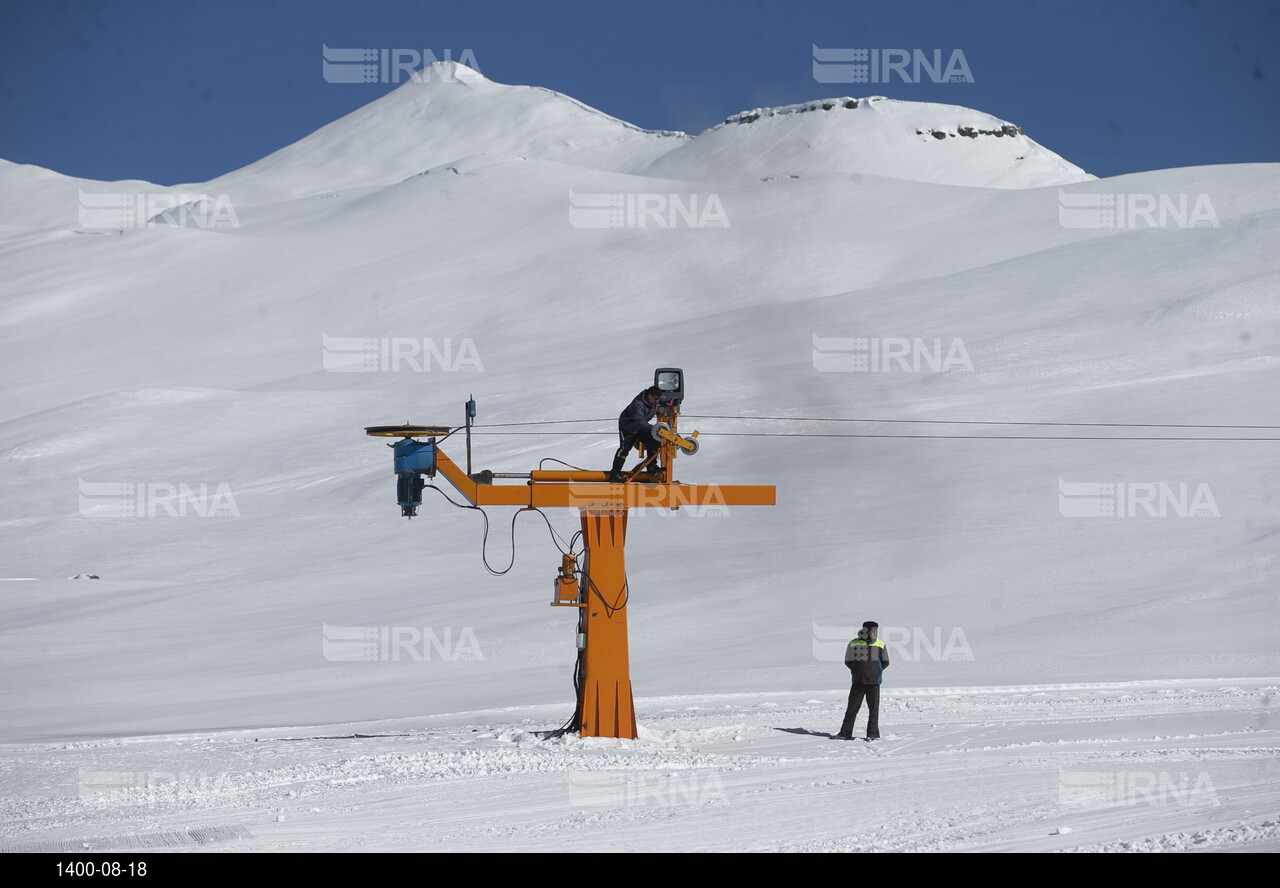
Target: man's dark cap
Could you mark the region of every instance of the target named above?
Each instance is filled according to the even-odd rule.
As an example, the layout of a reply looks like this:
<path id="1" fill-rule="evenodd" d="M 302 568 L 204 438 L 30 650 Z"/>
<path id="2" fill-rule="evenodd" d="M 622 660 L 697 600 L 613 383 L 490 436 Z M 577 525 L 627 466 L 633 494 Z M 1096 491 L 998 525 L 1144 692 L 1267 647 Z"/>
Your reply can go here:
<path id="1" fill-rule="evenodd" d="M 864 629 L 878 628 L 878 623 L 874 621 L 867 621 L 862 624 Z"/>

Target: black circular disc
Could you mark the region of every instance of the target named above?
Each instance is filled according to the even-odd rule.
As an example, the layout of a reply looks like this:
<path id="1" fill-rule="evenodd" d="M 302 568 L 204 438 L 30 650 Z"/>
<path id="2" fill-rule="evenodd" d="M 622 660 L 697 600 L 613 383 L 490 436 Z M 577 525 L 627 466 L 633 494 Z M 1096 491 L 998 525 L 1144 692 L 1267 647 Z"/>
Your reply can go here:
<path id="1" fill-rule="evenodd" d="M 406 424 L 397 426 L 374 426 L 365 428 L 366 434 L 370 436 L 397 437 L 431 437 L 447 435 L 451 432 L 451 428 L 443 426 L 430 426 Z"/>

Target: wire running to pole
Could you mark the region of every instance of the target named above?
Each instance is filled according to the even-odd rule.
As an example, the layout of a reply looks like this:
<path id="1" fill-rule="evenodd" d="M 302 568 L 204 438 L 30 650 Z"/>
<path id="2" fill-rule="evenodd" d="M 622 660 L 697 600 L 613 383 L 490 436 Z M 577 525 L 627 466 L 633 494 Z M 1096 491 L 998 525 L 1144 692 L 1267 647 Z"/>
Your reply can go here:
<path id="1" fill-rule="evenodd" d="M 1280 437 L 1252 436 L 1163 436 L 1141 435 L 1134 436 L 1114 435 L 988 435 L 856 433 L 786 432 L 756 432 L 704 431 L 700 433 L 702 437 L 740 437 L 892 439 L 973 440 L 993 441 L 1001 440 L 1092 441 L 1189 441 L 1196 442 L 1219 441 L 1247 442 L 1266 441 L 1280 441 Z M 512 432 L 486 432 L 482 430 L 478 433 L 494 436 L 585 436 L 600 437 L 609 433 L 584 431 L 542 432 L 534 431 Z"/>
<path id="2" fill-rule="evenodd" d="M 482 542 L 482 562 L 489 573 L 495 576 L 502 576 L 509 572 L 515 564 L 515 522 L 522 513 L 535 512 L 544 518 L 553 543 L 562 555 L 572 553 L 573 542 L 566 543 L 540 508 L 529 506 L 518 509 L 512 516 L 511 527 L 511 557 L 507 566 L 499 571 L 491 566 L 487 559 L 487 542 L 490 526 L 489 517 L 484 509 L 476 505 L 459 503 L 452 499 L 440 488 L 434 485 L 425 485 L 425 487 L 436 491 L 449 503 L 459 508 L 478 511 L 482 516 L 484 523 Z M 574 541 L 580 534 L 575 534 Z"/>

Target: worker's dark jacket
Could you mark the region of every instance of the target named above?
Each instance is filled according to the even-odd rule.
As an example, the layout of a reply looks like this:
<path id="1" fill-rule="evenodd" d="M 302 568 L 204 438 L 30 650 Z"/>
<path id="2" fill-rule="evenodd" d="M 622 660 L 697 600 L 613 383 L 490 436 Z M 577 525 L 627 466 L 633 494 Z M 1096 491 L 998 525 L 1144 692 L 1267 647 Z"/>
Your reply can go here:
<path id="1" fill-rule="evenodd" d="M 864 639 L 856 638 L 850 642 L 846 650 L 845 662 L 851 671 L 854 684 L 877 685 L 881 683 L 883 671 L 889 664 L 889 658 L 883 641 L 879 639 L 869 643 Z"/>
<path id="2" fill-rule="evenodd" d="M 619 433 L 624 436 L 634 436 L 642 432 L 648 434 L 648 423 L 655 415 L 657 411 L 657 405 L 649 405 L 645 399 L 645 391 L 641 391 L 622 412 L 619 417 Z"/>

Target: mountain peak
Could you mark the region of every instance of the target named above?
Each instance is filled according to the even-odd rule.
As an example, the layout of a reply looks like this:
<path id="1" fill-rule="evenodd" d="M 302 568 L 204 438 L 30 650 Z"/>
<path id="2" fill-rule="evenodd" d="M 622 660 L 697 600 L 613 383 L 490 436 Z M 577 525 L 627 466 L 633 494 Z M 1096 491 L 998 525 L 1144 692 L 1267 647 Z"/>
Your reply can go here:
<path id="1" fill-rule="evenodd" d="M 477 70 L 458 60 L 447 59 L 426 65 L 413 74 L 400 88 L 408 87 L 414 84 L 431 83 L 442 83 L 447 84 L 456 83 L 467 84 L 492 82 Z"/>
<path id="2" fill-rule="evenodd" d="M 949 185 L 1007 188 L 1039 187 L 1084 182 L 1094 177 L 1027 137 L 1020 126 L 963 106 L 897 100 L 879 96 L 860 98 L 842 96 L 783 106 L 756 108 L 734 114 L 646 168 L 646 174 L 697 179 L 732 177 L 753 179 L 805 172 L 857 173 Z"/>
<path id="3" fill-rule="evenodd" d="M 427 65 L 390 92 L 267 157 L 206 184 L 206 190 L 241 190 L 248 204 L 291 199 L 345 188 L 390 185 L 436 166 L 481 155 L 497 158 L 523 156 L 604 169 L 647 163 L 665 151 L 670 137 L 686 138 L 684 134 L 656 133 L 641 129 L 547 88 L 498 84 L 460 61 L 446 60 Z"/>

